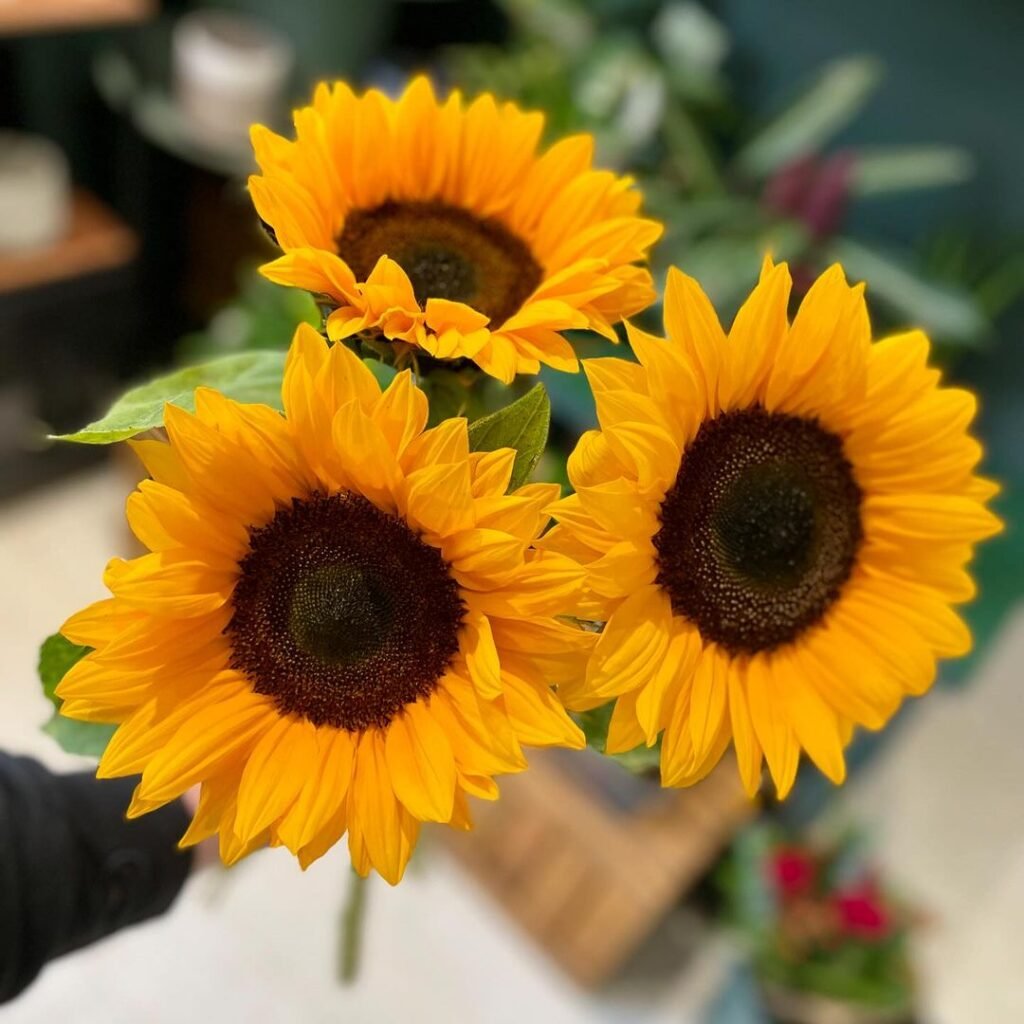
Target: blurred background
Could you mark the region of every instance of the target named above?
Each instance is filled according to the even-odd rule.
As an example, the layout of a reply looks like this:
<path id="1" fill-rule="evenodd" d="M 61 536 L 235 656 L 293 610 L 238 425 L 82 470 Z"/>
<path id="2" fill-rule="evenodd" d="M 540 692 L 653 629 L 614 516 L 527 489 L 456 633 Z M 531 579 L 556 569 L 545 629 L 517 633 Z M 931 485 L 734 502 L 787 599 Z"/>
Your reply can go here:
<path id="1" fill-rule="evenodd" d="M 1010 527 L 979 556 L 980 596 L 966 612 L 978 641 L 972 657 L 945 670 L 935 694 L 908 708 L 884 735 L 856 741 L 851 783 L 835 792 L 808 767 L 786 807 L 744 802 L 727 767 L 691 792 L 661 793 L 643 763 L 551 754 L 507 784 L 472 836 L 429 837 L 401 888 L 372 885 L 363 970 L 354 986 L 336 982 L 337 929 L 347 873 L 341 849 L 301 877 L 290 857 L 264 852 L 231 873 L 197 879 L 169 917 L 57 963 L 3 1018 L 12 1022 L 236 1020 L 267 1021 L 513 1020 L 736 1023 L 904 1021 L 1009 1024 L 1024 1020 L 1024 825 L 1022 732 L 1024 437 L 1024 137 L 1019 130 L 1024 10 L 1015 0 L 863 0 L 855 5 L 749 0 L 285 0 L 0 0 L 0 647 L 4 684 L 0 745 L 63 766 L 76 764 L 41 727 L 51 712 L 34 679 L 35 646 L 73 609 L 96 597 L 106 557 L 128 549 L 121 508 L 134 472 L 116 450 L 45 444 L 40 438 L 93 420 L 132 379 L 205 355 L 286 346 L 298 321 L 317 318 L 310 299 L 260 280 L 254 268 L 273 254 L 246 195 L 251 120 L 288 130 L 288 112 L 325 75 L 397 92 L 411 71 L 428 70 L 439 86 L 490 91 L 547 112 L 550 137 L 582 129 L 596 134 L 600 163 L 635 174 L 667 234 L 655 251 L 656 279 L 673 263 L 701 279 L 726 319 L 753 283 L 765 249 L 792 263 L 799 289 L 836 258 L 866 283 L 875 331 L 924 326 L 948 375 L 979 391 L 987 473 L 1006 484 L 997 507 Z M 556 419 L 549 475 L 594 413 L 583 379 L 548 374 Z M 583 352 L 602 355 L 608 344 L 579 337 Z"/>

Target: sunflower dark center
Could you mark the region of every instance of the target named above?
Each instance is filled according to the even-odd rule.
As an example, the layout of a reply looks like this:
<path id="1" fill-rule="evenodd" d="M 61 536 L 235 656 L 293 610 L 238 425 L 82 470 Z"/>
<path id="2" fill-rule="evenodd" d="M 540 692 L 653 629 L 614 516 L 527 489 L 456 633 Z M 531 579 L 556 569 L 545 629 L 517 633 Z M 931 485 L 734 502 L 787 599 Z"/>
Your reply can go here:
<path id="1" fill-rule="evenodd" d="M 659 571 L 656 581 L 669 593 L 675 613 L 693 620 L 703 636 L 735 654 L 762 652 L 793 640 L 822 617 L 851 573 L 862 536 L 860 512 L 861 493 L 839 439 L 813 420 L 753 408 L 724 414 L 704 424 L 685 452 L 676 481 L 666 495 L 660 510 L 661 526 L 654 539 Z"/>
<path id="2" fill-rule="evenodd" d="M 541 282 L 543 272 L 527 245 L 496 219 L 479 217 L 465 209 L 439 202 L 410 201 L 402 202 L 388 201 L 374 208 L 351 211 L 337 240 L 338 254 L 347 262 L 359 280 L 366 280 L 380 257 L 385 254 L 398 263 L 410 278 L 416 298 L 422 306 L 430 297 L 466 303 L 489 317 L 493 324 L 500 324 L 514 313 Z"/>
<path id="3" fill-rule="evenodd" d="M 403 706 L 431 693 L 458 651 L 458 634 L 465 610 L 456 584 L 438 550 L 424 543 L 403 521 L 384 512 L 359 495 L 344 493 L 330 496 L 317 494 L 278 511 L 269 524 L 251 531 L 249 551 L 240 564 L 240 576 L 233 594 L 234 613 L 226 631 L 232 648 L 231 666 L 246 675 L 256 691 L 273 698 L 281 712 L 301 715 L 318 725 L 330 725 L 355 731 L 386 725 Z"/>

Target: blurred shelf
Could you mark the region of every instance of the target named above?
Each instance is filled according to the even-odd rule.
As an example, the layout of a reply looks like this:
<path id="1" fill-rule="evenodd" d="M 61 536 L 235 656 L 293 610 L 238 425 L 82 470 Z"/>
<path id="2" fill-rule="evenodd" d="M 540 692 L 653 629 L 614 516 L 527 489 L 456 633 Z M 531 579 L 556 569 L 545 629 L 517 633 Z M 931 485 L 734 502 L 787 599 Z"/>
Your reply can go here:
<path id="1" fill-rule="evenodd" d="M 757 812 L 757 805 L 745 798 L 734 762 L 730 757 L 697 786 L 681 790 L 661 790 L 655 782 L 634 777 L 609 759 L 575 755 L 566 760 L 559 751 L 538 751 L 531 756 L 530 771 L 502 780 L 502 799 L 495 803 L 474 803 L 475 829 L 472 833 L 442 832 L 447 846 L 518 924 L 579 984 L 593 988 L 609 980 L 711 867 L 737 830 Z"/>
<path id="2" fill-rule="evenodd" d="M 156 0 L 0 0 L 0 35 L 13 35 L 61 29 L 88 28 L 143 21 L 156 12 Z"/>
<path id="3" fill-rule="evenodd" d="M 171 84 L 166 55 L 170 48 L 167 25 L 157 22 L 147 28 L 133 43 L 132 52 L 116 47 L 99 52 L 93 62 L 93 76 L 98 92 L 111 109 L 128 119 L 142 138 L 164 152 L 188 164 L 216 175 L 242 181 L 257 169 L 247 131 L 232 137 L 211 133 L 193 121 L 176 101 Z"/>
<path id="4" fill-rule="evenodd" d="M 20 252 L 0 252 L 0 294 L 7 293 L 123 266 L 132 260 L 138 249 L 138 240 L 134 232 L 97 198 L 82 190 L 76 190 L 73 197 L 69 229 L 65 237 L 49 246 Z"/>

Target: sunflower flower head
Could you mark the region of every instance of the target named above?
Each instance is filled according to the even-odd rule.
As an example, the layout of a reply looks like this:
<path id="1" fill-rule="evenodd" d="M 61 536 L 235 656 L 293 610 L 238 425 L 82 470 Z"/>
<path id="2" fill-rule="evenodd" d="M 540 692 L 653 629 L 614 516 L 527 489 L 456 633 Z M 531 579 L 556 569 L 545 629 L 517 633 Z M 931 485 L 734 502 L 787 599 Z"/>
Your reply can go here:
<path id="1" fill-rule="evenodd" d="M 974 474 L 982 448 L 967 432 L 977 404 L 970 392 L 940 386 L 939 372 L 928 367 L 929 341 L 917 330 L 873 342 L 861 286 L 850 287 L 836 265 L 811 287 L 791 325 L 786 317 L 791 283 L 788 268 L 766 261 L 759 284 L 726 334 L 698 284 L 678 271 L 670 271 L 665 302 L 666 340 L 629 330 L 638 363 L 605 358 L 584 363 L 595 394 L 600 428 L 583 435 L 568 464 L 575 493 L 554 506 L 559 525 L 545 536 L 544 548 L 573 555 L 588 567 L 588 614 L 606 623 L 583 679 L 562 694 L 581 710 L 616 699 L 606 746 L 613 753 L 661 740 L 662 783 L 687 786 L 705 777 L 732 744 L 747 792 L 757 792 L 765 759 L 782 798 L 794 783 L 801 750 L 836 784 L 845 777 L 844 749 L 855 725 L 880 729 L 907 695 L 923 694 L 933 682 L 937 657 L 961 655 L 971 647 L 969 632 L 952 607 L 975 593 L 966 567 L 976 543 L 1001 528 L 985 504 L 998 488 Z"/>
<path id="2" fill-rule="evenodd" d="M 169 442 L 144 440 L 134 445 L 151 476 L 128 499 L 128 523 L 149 554 L 109 563 L 104 580 L 113 595 L 75 614 L 61 630 L 68 639 L 95 649 L 64 677 L 59 689 L 67 716 L 120 723 L 99 765 L 100 776 L 142 775 L 129 814 L 145 813 L 200 783 L 202 799 L 182 844 L 191 845 L 219 832 L 221 855 L 230 864 L 260 845 L 285 845 L 306 867 L 347 833 L 353 865 L 364 876 L 372 866 L 391 883 L 399 881 L 424 820 L 471 827 L 467 796 L 496 799 L 495 775 L 524 769 L 523 745 L 583 746 L 582 735 L 556 699 L 550 685 L 578 674 L 592 638 L 554 617 L 577 600 L 583 577 L 578 565 L 563 555 L 532 550 L 558 486 L 532 483 L 507 494 L 514 451 L 470 452 L 465 419 L 452 419 L 426 430 L 427 400 L 404 370 L 383 392 L 369 369 L 343 345 L 328 347 L 313 329 L 303 325 L 292 344 L 283 384 L 284 417 L 266 406 L 237 404 L 210 390 L 197 391 L 195 415 L 168 405 L 164 418 Z"/>
<path id="3" fill-rule="evenodd" d="M 592 168 L 593 138 L 584 134 L 563 139 L 541 154 L 538 150 L 544 117 L 483 95 L 467 105 L 457 91 L 440 103 L 426 78 L 418 76 L 395 102 L 373 89 L 358 97 L 343 83 L 317 88 L 312 105 L 295 112 L 296 139 L 292 142 L 256 125 L 251 136 L 261 173 L 248 182 L 255 207 L 285 254 L 261 269 L 270 280 L 315 292 L 330 308 L 326 328 L 332 341 L 360 335 L 385 339 L 400 355 L 469 360 L 506 383 L 518 373 L 536 373 L 542 363 L 569 372 L 577 369 L 576 356 L 561 332 L 588 327 L 615 341 L 614 323 L 647 307 L 655 297 L 649 273 L 637 264 L 661 233 L 661 226 L 637 215 L 641 198 L 629 179 Z"/>

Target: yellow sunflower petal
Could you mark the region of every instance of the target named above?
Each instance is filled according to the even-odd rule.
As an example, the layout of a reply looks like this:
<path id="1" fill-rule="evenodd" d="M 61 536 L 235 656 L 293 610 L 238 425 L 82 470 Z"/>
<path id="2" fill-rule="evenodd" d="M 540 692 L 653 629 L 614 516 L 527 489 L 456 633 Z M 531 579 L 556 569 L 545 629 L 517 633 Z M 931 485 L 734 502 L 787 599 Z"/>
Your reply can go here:
<path id="1" fill-rule="evenodd" d="M 276 828 L 282 842 L 296 855 L 311 844 L 333 820 L 341 818 L 352 775 L 355 745 L 352 734 L 344 730 L 318 731 L 315 735 L 319 750 L 297 798 Z"/>
<path id="2" fill-rule="evenodd" d="M 694 760 L 701 763 L 707 757 L 727 717 L 728 685 L 729 666 L 727 656 L 712 646 L 705 649 L 698 659 L 689 690 L 689 706 L 688 721 Z"/>
<path id="3" fill-rule="evenodd" d="M 187 491 L 189 487 L 189 477 L 179 458 L 170 444 L 156 440 L 129 440 L 128 444 L 153 479 L 181 491 Z"/>
<path id="4" fill-rule="evenodd" d="M 761 788 L 762 780 L 763 750 L 753 725 L 746 689 L 746 663 L 741 661 L 733 661 L 728 672 L 728 700 L 733 742 L 741 781 L 748 796 L 754 798 Z"/>
<path id="5" fill-rule="evenodd" d="M 763 750 L 776 787 L 778 798 L 783 799 L 787 796 L 795 780 L 799 759 L 800 746 L 785 713 L 785 697 L 779 693 L 793 682 L 786 677 L 783 665 L 770 656 L 758 655 L 749 661 L 747 667 L 747 694 L 749 711 L 755 734 Z"/>
<path id="6" fill-rule="evenodd" d="M 730 330 L 719 383 L 718 400 L 722 410 L 747 407 L 760 399 L 775 356 L 785 342 L 789 326 L 787 313 L 792 283 L 787 265 L 766 266 L 757 286 L 738 312 Z"/>
<path id="7" fill-rule="evenodd" d="M 637 698 L 635 693 L 627 693 L 616 700 L 608 728 L 605 747 L 605 752 L 609 754 L 627 753 L 645 742 L 646 738 L 642 727 L 638 720 L 636 709 Z"/>
<path id="8" fill-rule="evenodd" d="M 718 379 L 726 342 L 718 317 L 706 295 L 694 279 L 673 268 L 667 278 L 665 300 L 665 328 L 670 341 L 684 354 L 696 377 L 702 383 L 707 412 L 713 415 L 718 411 Z"/>
<path id="9" fill-rule="evenodd" d="M 497 588 L 486 592 L 478 591 L 467 592 L 464 596 L 470 606 L 483 614 L 509 618 L 558 615 L 571 613 L 582 591 L 583 571 L 577 563 L 571 559 L 553 552 L 538 551 L 531 554 L 522 567 Z"/>
<path id="10" fill-rule="evenodd" d="M 644 732 L 648 745 L 653 745 L 664 724 L 667 706 L 672 704 L 681 687 L 691 685 L 694 670 L 701 656 L 702 650 L 699 633 L 683 624 L 674 624 L 673 632 L 668 649 L 655 675 L 638 693 L 636 699 L 636 717 Z"/>
<path id="11" fill-rule="evenodd" d="M 442 548 L 445 558 L 449 562 L 456 577 L 465 586 L 475 589 L 493 589 L 512 578 L 523 567 L 524 543 L 520 538 L 501 530 L 484 528 L 474 528 L 454 533 L 448 537 Z"/>
<path id="12" fill-rule="evenodd" d="M 106 598 L 92 604 L 69 617 L 62 625 L 60 631 L 66 638 L 77 644 L 95 647 L 111 641 L 128 626 L 142 618 L 142 613 L 132 609 L 115 598 Z"/>
<path id="13" fill-rule="evenodd" d="M 143 769 L 140 791 L 149 799 L 167 801 L 176 797 L 211 773 L 226 760 L 250 749 L 257 737 L 273 722 L 266 699 L 250 692 L 243 691 L 225 699 L 199 708 L 175 733 L 168 746 L 158 751 Z"/>
<path id="14" fill-rule="evenodd" d="M 378 729 L 362 734 L 356 754 L 356 784 L 351 788 L 348 813 L 350 838 L 357 835 L 365 846 L 367 860 L 387 882 L 395 886 L 402 879 L 419 830 L 414 820 L 400 805 L 392 788 L 382 735 Z M 362 866 L 353 858 L 357 870 Z"/>
<path id="15" fill-rule="evenodd" d="M 238 806 L 234 828 L 240 839 L 246 841 L 262 832 L 286 813 L 296 800 L 313 765 L 317 752 L 314 726 L 307 721 L 281 718 L 262 736 L 247 759 L 238 787 Z"/>
<path id="16" fill-rule="evenodd" d="M 474 497 L 496 496 L 505 494 L 508 488 L 517 452 L 510 448 L 501 448 L 491 452 L 473 452 L 469 455 L 472 477 L 472 492 Z"/>
<path id="17" fill-rule="evenodd" d="M 653 679 L 668 651 L 671 634 L 671 611 L 666 596 L 658 587 L 648 585 L 626 598 L 608 621 L 596 644 L 588 669 L 587 680 L 588 689 L 596 696 L 608 697 L 642 686 Z"/>
<path id="18" fill-rule="evenodd" d="M 191 847 L 210 838 L 218 832 L 226 815 L 232 806 L 235 798 L 235 788 L 229 775 L 225 774 L 204 780 L 201 786 L 199 802 L 188 829 L 179 842 L 179 847 L 183 849 Z"/>
<path id="19" fill-rule="evenodd" d="M 422 432 L 427 422 L 428 406 L 426 395 L 415 385 L 410 370 L 398 374 L 374 405 L 371 415 L 374 422 L 387 440 L 395 457 L 401 459 L 411 441 Z"/>
<path id="20" fill-rule="evenodd" d="M 418 702 L 406 706 L 402 714 L 396 717 L 387 730 L 385 744 L 388 772 L 397 797 L 417 819 L 447 822 L 452 815 L 456 775 L 454 755 L 443 729 L 432 716 L 429 707 Z"/>
<path id="21" fill-rule="evenodd" d="M 521 742 L 534 746 L 557 746 L 582 749 L 586 746 L 585 736 L 578 726 L 574 723 L 549 687 L 543 683 L 535 684 L 528 679 L 512 671 L 505 671 L 503 675 L 505 706 L 512 728 Z"/>
<path id="22" fill-rule="evenodd" d="M 786 709 L 786 716 L 799 744 L 810 756 L 812 760 L 829 780 L 838 785 L 845 781 L 846 769 L 843 753 L 842 733 L 837 716 L 806 680 L 807 672 L 798 655 L 783 651 L 775 655 L 778 676 L 786 676 L 790 681 L 783 695 Z"/>
<path id="23" fill-rule="evenodd" d="M 347 829 L 347 808 L 341 807 L 335 814 L 324 821 L 319 831 L 306 843 L 297 852 L 300 867 L 304 870 L 321 857 L 342 838 Z"/>
<path id="24" fill-rule="evenodd" d="M 401 500 L 404 506 L 406 517 L 413 526 L 437 536 L 445 536 L 470 527 L 472 518 L 469 470 L 467 462 L 453 462 L 448 464 L 430 465 L 413 471 L 406 476 L 402 486 Z"/>
<path id="25" fill-rule="evenodd" d="M 159 609 L 165 614 L 192 616 L 212 612 L 222 606 L 228 598 L 234 575 L 233 571 L 212 567 L 203 562 L 183 557 L 180 551 L 170 552 L 155 552 L 127 561 L 115 559 L 109 563 L 103 580 L 119 600 L 131 607 Z"/>
<path id="26" fill-rule="evenodd" d="M 464 635 L 463 647 L 469 676 L 483 698 L 492 699 L 499 697 L 502 692 L 501 662 L 494 638 L 489 619 L 484 615 L 470 613 L 465 618 L 463 627 Z"/>

